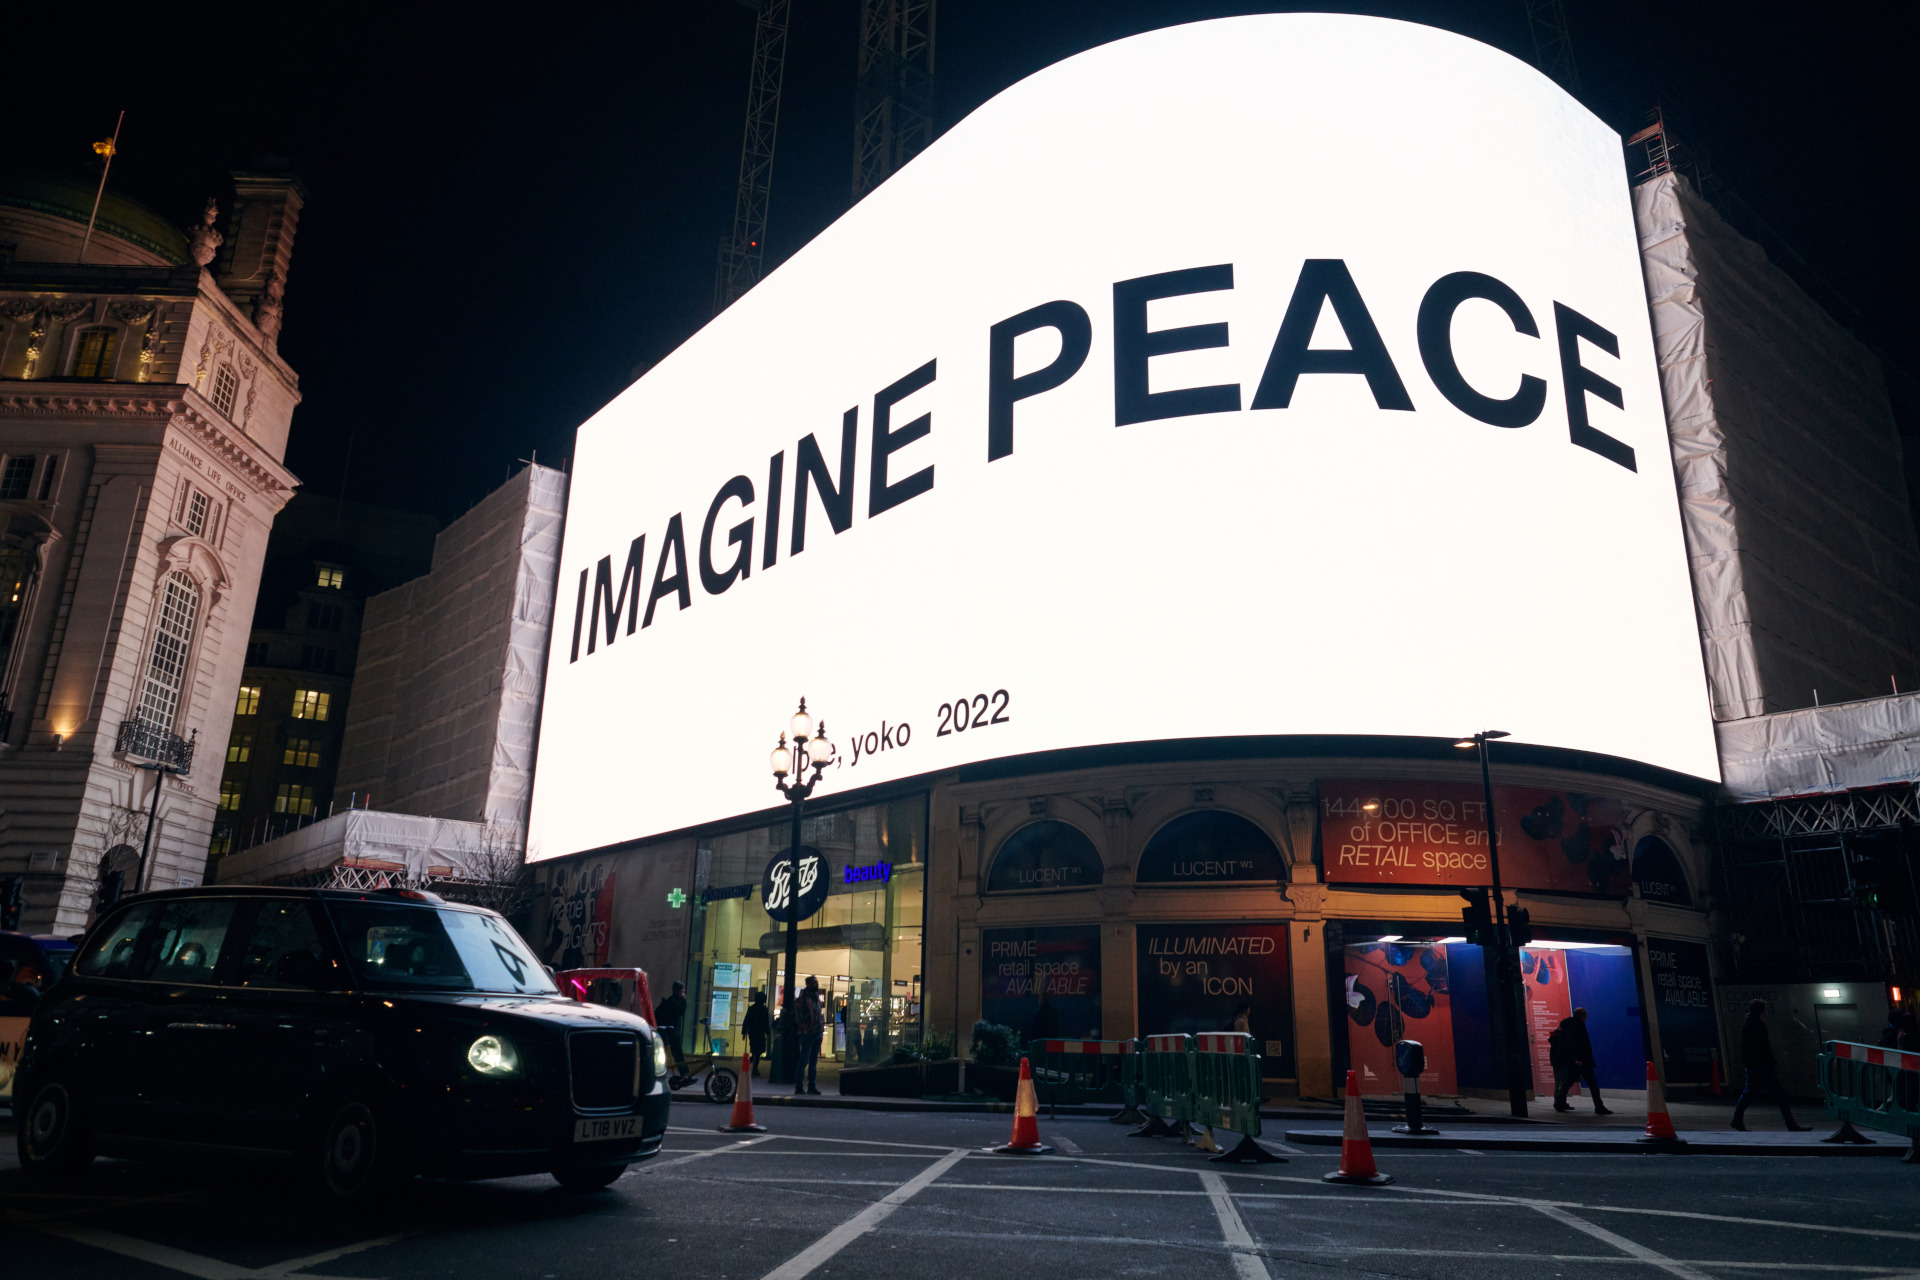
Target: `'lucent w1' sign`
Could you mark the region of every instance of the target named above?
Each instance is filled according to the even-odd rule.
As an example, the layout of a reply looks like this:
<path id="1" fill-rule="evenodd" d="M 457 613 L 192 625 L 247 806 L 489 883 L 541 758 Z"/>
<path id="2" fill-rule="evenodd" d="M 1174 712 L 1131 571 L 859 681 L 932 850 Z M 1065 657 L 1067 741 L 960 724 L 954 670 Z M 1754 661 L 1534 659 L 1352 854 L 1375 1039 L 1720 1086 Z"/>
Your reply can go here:
<path id="1" fill-rule="evenodd" d="M 802 693 L 842 748 L 828 792 L 1020 753 L 1109 742 L 1265 734 L 1456 735 L 1493 724 L 1523 741 L 1609 753 L 1711 778 L 1717 767 L 1633 222 L 1617 136 L 1533 68 L 1465 38 L 1393 21 L 1326 15 L 1271 15 L 1195 23 L 1106 45 L 1029 77 L 973 113 L 580 429 L 547 680 L 531 836 L 538 858 L 720 820 L 775 804 L 765 753 Z"/>

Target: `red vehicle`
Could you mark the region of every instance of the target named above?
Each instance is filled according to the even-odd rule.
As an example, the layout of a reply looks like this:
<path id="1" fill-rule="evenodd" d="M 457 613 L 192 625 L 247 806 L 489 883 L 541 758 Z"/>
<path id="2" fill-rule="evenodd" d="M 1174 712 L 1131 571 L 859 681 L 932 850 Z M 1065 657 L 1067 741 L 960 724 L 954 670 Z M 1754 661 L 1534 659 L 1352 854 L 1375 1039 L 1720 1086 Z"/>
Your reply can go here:
<path id="1" fill-rule="evenodd" d="M 560 971 L 554 975 L 554 981 L 564 995 L 580 1002 L 608 1006 L 636 1014 L 654 1026 L 658 1025 L 645 971 L 637 968 L 583 968 Z M 717 1061 L 720 1045 L 715 1042 L 712 1053 L 688 1055 L 680 1065 L 681 1072 L 666 1078 L 670 1091 L 682 1088 L 706 1074 L 703 1091 L 710 1101 L 723 1104 L 732 1102 L 739 1073 Z"/>

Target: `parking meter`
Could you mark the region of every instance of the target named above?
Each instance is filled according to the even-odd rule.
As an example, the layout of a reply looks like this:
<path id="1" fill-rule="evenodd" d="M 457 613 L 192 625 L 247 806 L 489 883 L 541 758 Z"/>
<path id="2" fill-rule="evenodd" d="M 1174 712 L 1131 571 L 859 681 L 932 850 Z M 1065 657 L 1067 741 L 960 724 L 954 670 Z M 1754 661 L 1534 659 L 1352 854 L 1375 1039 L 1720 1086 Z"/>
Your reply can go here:
<path id="1" fill-rule="evenodd" d="M 1415 1135 L 1435 1134 L 1439 1131 L 1424 1126 L 1419 1088 L 1420 1077 L 1427 1065 L 1423 1046 L 1419 1042 L 1402 1039 L 1394 1045 L 1395 1066 L 1402 1076 L 1406 1115 L 1406 1124 L 1394 1126 L 1395 1131 Z"/>

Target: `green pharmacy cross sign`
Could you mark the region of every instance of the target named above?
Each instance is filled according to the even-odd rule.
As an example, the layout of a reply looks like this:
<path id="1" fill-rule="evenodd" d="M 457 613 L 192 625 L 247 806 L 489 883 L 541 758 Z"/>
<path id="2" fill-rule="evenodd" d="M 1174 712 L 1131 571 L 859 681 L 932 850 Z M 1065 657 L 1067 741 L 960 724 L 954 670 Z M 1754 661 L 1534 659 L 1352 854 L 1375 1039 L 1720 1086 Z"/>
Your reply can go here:
<path id="1" fill-rule="evenodd" d="M 687 902 L 687 896 L 680 887 L 675 887 L 668 893 L 667 898 L 670 907 L 677 910 Z"/>

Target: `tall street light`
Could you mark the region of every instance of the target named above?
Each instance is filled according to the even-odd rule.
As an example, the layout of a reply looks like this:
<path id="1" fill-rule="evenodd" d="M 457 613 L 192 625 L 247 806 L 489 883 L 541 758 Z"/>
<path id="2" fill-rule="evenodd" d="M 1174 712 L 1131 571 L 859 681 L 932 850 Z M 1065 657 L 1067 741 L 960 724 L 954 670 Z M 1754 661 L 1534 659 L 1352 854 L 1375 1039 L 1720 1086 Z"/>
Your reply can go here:
<path id="1" fill-rule="evenodd" d="M 783 979 L 779 1079 L 770 1078 L 770 1083 L 793 1083 L 798 1057 L 798 1031 L 794 1022 L 795 972 L 797 965 L 798 904 L 801 894 L 800 866 L 801 828 L 804 803 L 818 784 L 823 770 L 833 762 L 835 752 L 821 722 L 816 730 L 803 698 L 770 757 L 776 788 L 791 801 L 792 810 L 787 889 L 788 914 L 785 943 L 785 971 Z"/>
<path id="2" fill-rule="evenodd" d="M 1501 883 L 1497 825 L 1489 765 L 1490 742 L 1510 736 L 1506 731 L 1486 730 L 1455 742 L 1456 748 L 1477 750 L 1483 784 L 1483 803 L 1491 879 L 1491 901 L 1495 957 L 1488 971 L 1493 979 L 1489 985 L 1496 998 L 1490 1002 L 1492 1019 L 1504 1058 L 1511 1113 L 1517 1117 L 1527 1117 L 1526 1086 L 1530 1071 L 1525 1046 L 1523 1006 L 1518 988 L 1519 968 Z"/>

